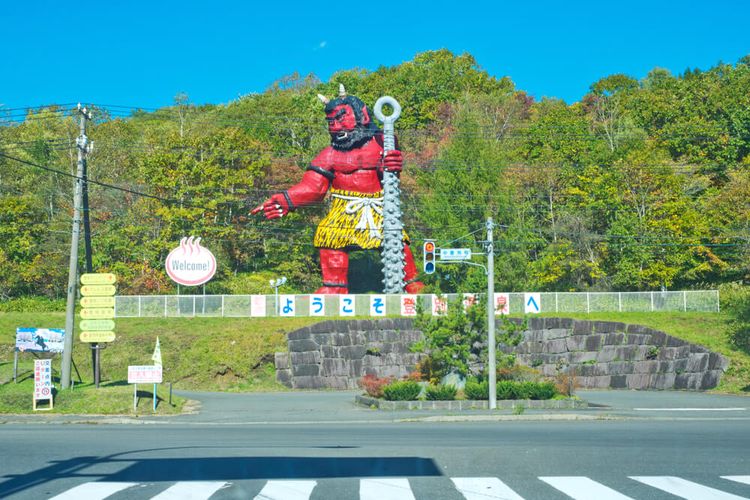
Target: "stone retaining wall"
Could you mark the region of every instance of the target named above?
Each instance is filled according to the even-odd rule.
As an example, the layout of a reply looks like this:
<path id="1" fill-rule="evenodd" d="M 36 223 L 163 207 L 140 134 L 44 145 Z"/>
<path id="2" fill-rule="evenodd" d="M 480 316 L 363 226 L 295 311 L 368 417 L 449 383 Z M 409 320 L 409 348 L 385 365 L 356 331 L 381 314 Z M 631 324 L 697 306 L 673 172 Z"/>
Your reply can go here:
<path id="1" fill-rule="evenodd" d="M 519 364 L 530 366 L 547 376 L 554 376 L 560 371 L 575 374 L 577 386 L 583 388 L 672 389 L 702 390 L 716 387 L 729 361 L 721 355 L 647 327 L 614 322 L 576 320 L 565 318 L 531 318 L 520 345 L 503 350 L 516 353 Z M 422 333 L 415 329 L 411 318 L 373 320 L 326 321 L 293 331 L 288 336 L 288 353 L 276 353 L 277 380 L 291 388 L 324 389 L 356 389 L 360 378 L 367 374 L 400 378 L 412 371 L 422 355 L 408 351 L 411 345 L 422 338 Z M 521 319 L 511 319 L 519 324 Z"/>

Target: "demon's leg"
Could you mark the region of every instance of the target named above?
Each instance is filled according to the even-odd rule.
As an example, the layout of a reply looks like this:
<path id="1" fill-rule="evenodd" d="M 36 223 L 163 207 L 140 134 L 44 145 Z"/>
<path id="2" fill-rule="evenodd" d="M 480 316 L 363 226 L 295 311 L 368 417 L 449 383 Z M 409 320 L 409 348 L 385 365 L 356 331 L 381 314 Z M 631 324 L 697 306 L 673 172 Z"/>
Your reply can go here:
<path id="1" fill-rule="evenodd" d="M 404 244 L 404 255 L 405 259 L 404 264 L 404 273 L 405 289 L 406 293 L 420 293 L 425 285 L 421 282 L 417 280 L 417 275 L 418 273 L 415 264 L 413 255 L 408 244 Z"/>
<path id="2" fill-rule="evenodd" d="M 320 256 L 320 262 L 322 274 L 323 286 L 314 293 L 318 294 L 348 294 L 348 275 L 349 257 L 347 252 L 342 250 L 329 249 L 321 248 L 319 252 Z"/>

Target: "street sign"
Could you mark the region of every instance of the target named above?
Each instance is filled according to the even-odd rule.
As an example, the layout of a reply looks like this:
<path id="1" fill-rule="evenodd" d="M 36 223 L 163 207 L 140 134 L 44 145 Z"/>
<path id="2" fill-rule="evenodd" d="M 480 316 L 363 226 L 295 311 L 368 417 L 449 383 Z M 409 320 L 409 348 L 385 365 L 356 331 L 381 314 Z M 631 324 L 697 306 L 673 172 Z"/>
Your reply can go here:
<path id="1" fill-rule="evenodd" d="M 440 248 L 440 260 L 447 261 L 457 261 L 470 260 L 472 256 L 472 252 L 470 248 Z"/>
<path id="2" fill-rule="evenodd" d="M 114 285 L 116 282 L 116 276 L 111 273 L 88 273 L 81 275 L 80 281 L 82 285 Z"/>
<path id="3" fill-rule="evenodd" d="M 106 331 L 113 330 L 115 326 L 115 322 L 111 319 L 85 319 L 80 322 L 79 326 L 82 331 Z"/>
<path id="4" fill-rule="evenodd" d="M 115 304 L 115 298 L 112 296 L 85 296 L 87 297 L 82 297 L 80 303 L 82 307 L 87 308 L 101 308 L 103 307 L 114 308 Z"/>
<path id="5" fill-rule="evenodd" d="M 115 316 L 113 308 L 84 308 L 80 310 L 80 315 L 82 319 L 113 319 Z"/>
<path id="6" fill-rule="evenodd" d="M 106 342 L 111 342 L 115 340 L 115 333 L 112 331 L 82 331 L 79 338 L 81 342 L 95 343 Z"/>
<path id="7" fill-rule="evenodd" d="M 115 286 L 111 285 L 85 285 L 81 287 L 81 295 L 86 296 L 111 296 L 115 295 L 116 291 Z"/>

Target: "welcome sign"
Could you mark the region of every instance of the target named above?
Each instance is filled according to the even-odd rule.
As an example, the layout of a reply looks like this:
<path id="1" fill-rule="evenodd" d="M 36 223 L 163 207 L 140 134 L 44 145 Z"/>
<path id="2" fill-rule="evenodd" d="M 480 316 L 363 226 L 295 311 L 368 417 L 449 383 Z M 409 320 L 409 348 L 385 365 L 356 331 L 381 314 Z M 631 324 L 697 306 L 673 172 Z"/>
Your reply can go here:
<path id="1" fill-rule="evenodd" d="M 180 246 L 172 250 L 167 257 L 165 263 L 167 273 L 172 280 L 179 284 L 187 286 L 195 286 L 203 284 L 209 281 L 215 274 L 217 266 L 216 260 L 212 252 L 200 244 L 201 238 L 196 238 L 192 237 L 183 237 L 180 242 Z"/>

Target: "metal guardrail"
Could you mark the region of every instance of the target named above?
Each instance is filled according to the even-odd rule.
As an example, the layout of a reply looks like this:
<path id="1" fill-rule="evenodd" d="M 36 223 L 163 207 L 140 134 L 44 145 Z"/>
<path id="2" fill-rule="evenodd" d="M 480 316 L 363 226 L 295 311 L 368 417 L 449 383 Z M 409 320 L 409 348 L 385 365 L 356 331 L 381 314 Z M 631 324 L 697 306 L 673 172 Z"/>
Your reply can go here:
<path id="1" fill-rule="evenodd" d="M 330 317 L 403 315 L 412 317 L 415 303 L 411 302 L 406 312 L 402 306 L 403 297 L 407 297 L 420 302 L 425 311 L 432 311 L 434 302 L 442 297 L 451 301 L 473 295 L 480 298 L 483 294 L 448 294 L 441 296 L 427 294 L 410 296 L 400 295 L 320 295 L 301 294 L 297 295 L 187 295 L 157 295 L 115 296 L 115 314 L 117 318 L 132 317 L 274 317 L 278 316 L 297 317 L 315 316 Z M 602 312 L 631 312 L 682 311 L 719 312 L 719 290 L 701 291 L 603 292 L 541 292 L 541 312 L 581 313 Z M 510 314 L 524 313 L 524 293 L 508 293 Z M 373 307 L 376 299 L 380 300 L 378 307 Z"/>

